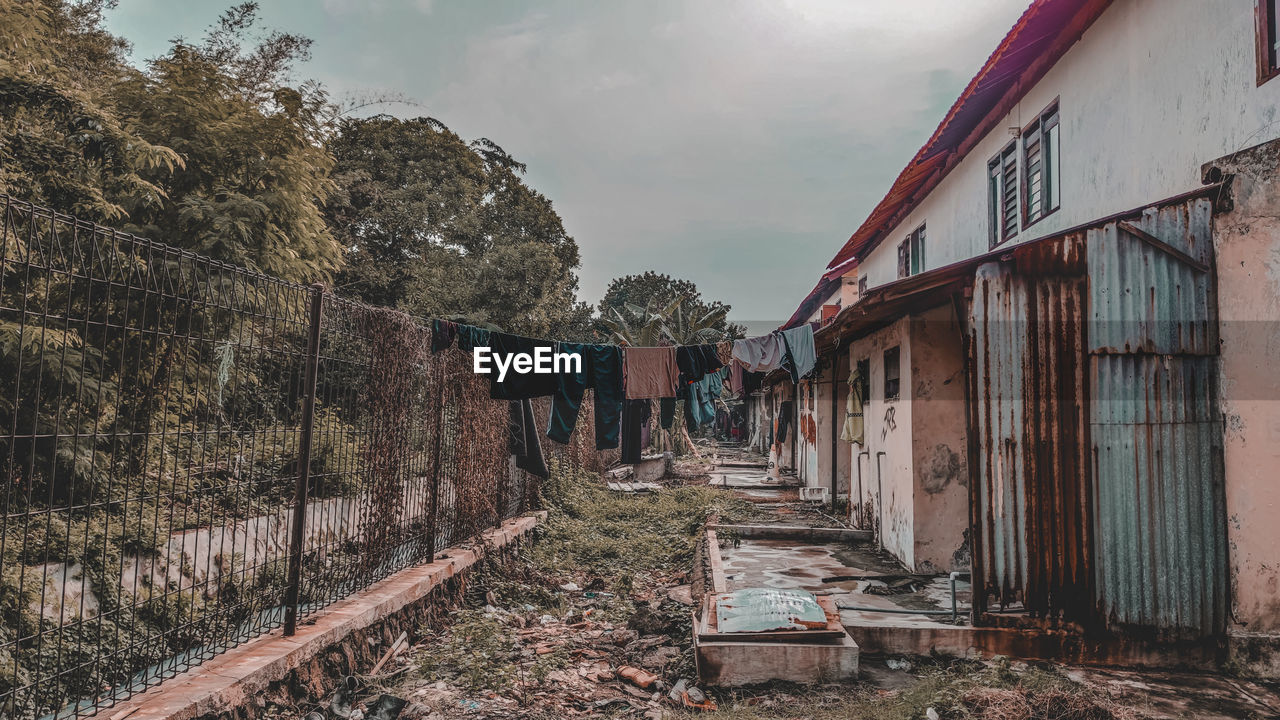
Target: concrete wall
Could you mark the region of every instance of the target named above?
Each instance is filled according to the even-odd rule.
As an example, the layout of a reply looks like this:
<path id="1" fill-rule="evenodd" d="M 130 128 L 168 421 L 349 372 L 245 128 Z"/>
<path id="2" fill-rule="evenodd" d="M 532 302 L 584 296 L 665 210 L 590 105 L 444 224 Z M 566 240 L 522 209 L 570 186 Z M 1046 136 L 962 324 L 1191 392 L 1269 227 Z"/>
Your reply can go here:
<path id="1" fill-rule="evenodd" d="M 1221 338 L 1220 397 L 1225 424 L 1224 453 L 1230 570 L 1235 632 L 1280 634 L 1280 523 L 1274 522 L 1280 510 L 1280 488 L 1276 468 L 1280 466 L 1280 386 L 1274 361 L 1280 356 L 1280 181 L 1280 142 L 1273 142 L 1212 163 L 1216 167 L 1236 175 L 1232 185 L 1233 209 L 1216 217 L 1214 236 Z M 1269 675 L 1280 675 L 1280 663 L 1274 662 Z"/>
<path id="2" fill-rule="evenodd" d="M 870 360 L 870 396 L 864 408 L 866 450 L 870 453 L 863 461 L 863 498 L 865 510 L 884 547 L 908 567 L 915 567 L 913 454 L 911 423 L 912 352 L 908 319 L 904 318 L 891 326 L 856 341 L 851 345 L 851 362 L 865 358 Z M 900 348 L 900 398 L 895 403 L 884 400 L 884 351 L 896 345 Z"/>
<path id="3" fill-rule="evenodd" d="M 867 275 L 870 288 L 896 279 L 896 244 L 923 222 L 928 225 L 927 269 L 932 269 L 980 254 L 988 249 L 987 163 L 1012 139 L 1007 127 L 1024 127 L 1055 100 L 1059 99 L 1061 144 L 1061 209 L 1020 232 L 1013 242 L 1024 242 L 1199 187 L 1201 164 L 1280 136 L 1280 79 L 1256 86 L 1254 0 L 1117 0 L 955 169 L 863 260 L 859 271 Z"/>
<path id="4" fill-rule="evenodd" d="M 915 563 L 918 570 L 949 571 L 969 566 L 967 444 L 963 352 L 960 332 L 952 306 L 945 305 L 914 316 L 910 325 L 911 367 L 912 445 L 915 462 Z"/>

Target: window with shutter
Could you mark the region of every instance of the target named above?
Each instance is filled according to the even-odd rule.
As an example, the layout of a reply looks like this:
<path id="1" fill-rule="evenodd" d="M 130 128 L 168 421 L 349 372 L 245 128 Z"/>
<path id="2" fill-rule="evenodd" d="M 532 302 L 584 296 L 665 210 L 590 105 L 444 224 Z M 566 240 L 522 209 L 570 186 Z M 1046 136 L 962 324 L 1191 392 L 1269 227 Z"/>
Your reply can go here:
<path id="1" fill-rule="evenodd" d="M 1018 233 L 1018 177 L 1017 142 L 1013 141 L 1004 150 L 989 162 L 989 209 L 990 244 L 993 248 Z"/>
<path id="2" fill-rule="evenodd" d="M 1058 109 L 1056 101 L 1022 132 L 1024 177 L 1022 202 L 1024 226 L 1029 226 L 1058 209 L 1060 196 L 1059 191 L 1058 158 L 1059 148 Z"/>
<path id="3" fill-rule="evenodd" d="M 910 274 L 914 275 L 924 271 L 925 267 L 925 225 L 923 224 L 909 236 L 909 252 Z"/>
<path id="4" fill-rule="evenodd" d="M 897 276 L 899 279 L 908 277 L 910 273 L 910 238 L 908 238 L 897 246 Z"/>
<path id="5" fill-rule="evenodd" d="M 1280 74 L 1280 35 L 1278 18 L 1280 2 L 1276 0 L 1256 0 L 1257 4 L 1255 13 L 1256 21 L 1257 67 L 1257 84 L 1261 85 Z"/>

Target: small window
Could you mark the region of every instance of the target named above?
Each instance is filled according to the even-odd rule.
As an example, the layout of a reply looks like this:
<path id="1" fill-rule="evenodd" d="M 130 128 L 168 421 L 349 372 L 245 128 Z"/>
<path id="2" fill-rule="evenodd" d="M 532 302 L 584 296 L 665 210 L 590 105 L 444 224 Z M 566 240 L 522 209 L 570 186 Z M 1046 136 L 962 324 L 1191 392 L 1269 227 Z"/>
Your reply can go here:
<path id="1" fill-rule="evenodd" d="M 923 224 L 913 232 L 898 246 L 898 279 L 921 273 L 924 269 L 925 255 L 925 227 Z"/>
<path id="2" fill-rule="evenodd" d="M 1257 23 L 1256 39 L 1257 45 L 1257 84 L 1260 85 L 1280 74 L 1280 35 L 1277 31 L 1278 27 L 1277 17 L 1279 13 L 1277 0 L 1257 0 L 1255 16 Z"/>
<path id="3" fill-rule="evenodd" d="M 1022 202 L 1024 226 L 1029 226 L 1058 209 L 1060 205 L 1059 176 L 1059 118 L 1058 107 L 1056 103 L 1041 114 L 1022 134 L 1024 180 L 1022 188 Z"/>
<path id="4" fill-rule="evenodd" d="M 913 232 L 909 238 L 910 244 L 910 273 L 913 275 L 923 272 L 925 268 L 925 225 L 923 224 Z"/>
<path id="5" fill-rule="evenodd" d="M 884 351 L 883 361 L 884 365 L 884 401 L 889 402 L 895 402 L 899 399 L 900 391 L 900 348 L 896 346 Z"/>
<path id="6" fill-rule="evenodd" d="M 1004 150 L 989 162 L 989 212 L 990 246 L 995 247 L 1018 233 L 1017 142 L 1013 141 Z"/>

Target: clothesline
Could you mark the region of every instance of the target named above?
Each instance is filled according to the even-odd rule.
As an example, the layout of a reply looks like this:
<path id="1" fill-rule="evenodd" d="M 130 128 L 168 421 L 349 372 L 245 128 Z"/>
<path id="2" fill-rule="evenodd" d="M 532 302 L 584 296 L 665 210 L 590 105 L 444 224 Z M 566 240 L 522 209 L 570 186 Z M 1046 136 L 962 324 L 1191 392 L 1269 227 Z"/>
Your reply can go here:
<path id="1" fill-rule="evenodd" d="M 582 361 L 555 372 L 489 372 L 490 398 L 511 401 L 510 424 L 513 452 L 520 467 L 545 478 L 547 473 L 537 435 L 530 400 L 541 397 L 553 398 L 545 436 L 566 445 L 575 427 L 586 389 L 593 389 L 596 450 L 612 449 L 622 445 L 622 462 L 639 462 L 643 434 L 652 414 L 651 400 L 659 400 L 659 425 L 666 430 L 672 428 L 677 400 L 684 400 L 685 422 L 691 430 L 715 420 L 715 402 L 721 397 L 726 379 L 735 391 L 743 390 L 747 373 L 762 373 L 781 368 L 787 369 L 795 382 L 811 373 L 816 364 L 812 326 L 806 325 L 752 338 L 692 345 L 632 346 L 609 343 L 582 343 L 537 339 L 446 320 L 432 320 L 431 352 L 436 353 L 455 345 L 466 353 L 485 346 L 495 355 L 533 357 L 541 347 L 579 356 Z"/>

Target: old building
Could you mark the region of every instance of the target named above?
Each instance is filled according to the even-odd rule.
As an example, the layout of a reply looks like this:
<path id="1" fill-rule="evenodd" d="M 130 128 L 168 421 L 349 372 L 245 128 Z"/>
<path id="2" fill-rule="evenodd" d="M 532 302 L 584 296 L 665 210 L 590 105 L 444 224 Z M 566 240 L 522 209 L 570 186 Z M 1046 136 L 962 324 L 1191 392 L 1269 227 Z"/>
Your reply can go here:
<path id="1" fill-rule="evenodd" d="M 1280 626 L 1280 531 L 1272 521 L 1280 496 L 1274 477 L 1280 437 L 1280 384 L 1269 364 L 1280 349 L 1280 197 L 1275 183 L 1280 154 L 1280 89 L 1275 0 L 1036 0 L 1010 30 L 882 200 L 835 255 L 818 284 L 788 323 L 816 322 L 820 372 L 796 387 L 774 376 L 755 411 L 761 422 L 792 398 L 797 430 L 778 458 L 806 482 L 848 497 L 852 523 L 870 529 L 904 565 L 923 572 L 972 568 L 975 624 L 994 624 L 996 609 L 1085 632 L 1232 651 L 1241 661 L 1270 673 Z M 852 375 L 863 403 L 860 442 L 840 439 Z"/>

